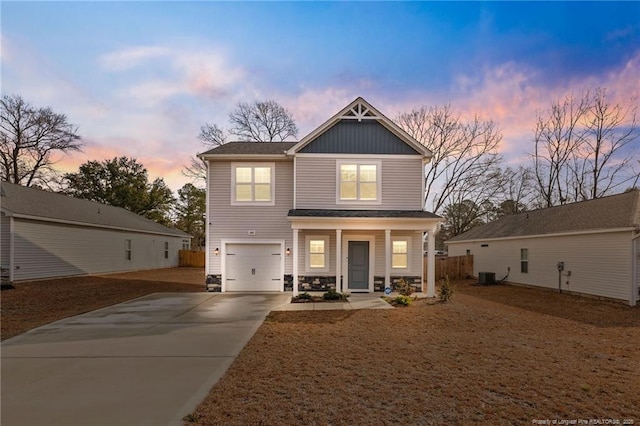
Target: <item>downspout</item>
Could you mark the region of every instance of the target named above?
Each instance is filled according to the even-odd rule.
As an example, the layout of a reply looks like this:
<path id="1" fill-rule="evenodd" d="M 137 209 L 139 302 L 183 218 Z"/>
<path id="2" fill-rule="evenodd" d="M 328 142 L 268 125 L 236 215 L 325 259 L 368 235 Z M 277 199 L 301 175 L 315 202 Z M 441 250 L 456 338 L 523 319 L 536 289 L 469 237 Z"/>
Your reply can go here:
<path id="1" fill-rule="evenodd" d="M 9 232 L 9 279 L 10 283 L 14 283 L 14 271 L 15 267 L 14 266 L 15 258 L 14 229 L 14 217 L 9 215 L 9 225 L 10 223 Z"/>
<path id="2" fill-rule="evenodd" d="M 640 228 L 636 227 L 632 233 L 632 237 L 631 241 L 632 247 L 632 260 L 631 264 L 632 270 L 631 277 L 632 281 L 631 286 L 631 293 L 629 303 L 630 306 L 636 306 L 638 298 L 638 294 L 639 290 L 638 285 L 639 278 L 637 273 L 638 269 L 637 261 L 638 257 L 638 253 L 636 241 L 640 238 Z"/>

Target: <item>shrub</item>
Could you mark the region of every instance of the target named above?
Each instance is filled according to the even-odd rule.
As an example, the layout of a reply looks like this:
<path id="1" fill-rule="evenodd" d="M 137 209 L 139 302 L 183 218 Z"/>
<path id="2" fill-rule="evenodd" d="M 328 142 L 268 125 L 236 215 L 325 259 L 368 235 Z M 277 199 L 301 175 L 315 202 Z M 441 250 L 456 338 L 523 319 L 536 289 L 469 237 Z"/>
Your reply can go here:
<path id="1" fill-rule="evenodd" d="M 391 302 L 394 306 L 409 306 L 413 300 L 410 296 L 406 295 L 399 295 L 392 299 Z"/>
<path id="2" fill-rule="evenodd" d="M 324 300 L 346 300 L 348 296 L 347 294 L 341 293 L 336 292 L 333 288 L 324 293 L 323 296 L 322 296 Z"/>
<path id="3" fill-rule="evenodd" d="M 413 292 L 414 291 L 412 286 L 403 278 L 401 278 L 398 282 L 394 283 L 393 284 L 393 290 L 399 293 L 400 295 L 405 296 L 410 296 Z"/>
<path id="4" fill-rule="evenodd" d="M 292 297 L 292 301 L 307 301 L 312 299 L 312 294 L 311 296 L 308 292 L 304 292 L 304 293 L 299 294 L 296 296 Z"/>
<path id="5" fill-rule="evenodd" d="M 448 276 L 444 277 L 446 278 L 440 280 L 440 285 L 439 300 L 442 302 L 446 302 L 451 299 L 452 296 L 454 292 L 454 290 L 449 280 Z"/>

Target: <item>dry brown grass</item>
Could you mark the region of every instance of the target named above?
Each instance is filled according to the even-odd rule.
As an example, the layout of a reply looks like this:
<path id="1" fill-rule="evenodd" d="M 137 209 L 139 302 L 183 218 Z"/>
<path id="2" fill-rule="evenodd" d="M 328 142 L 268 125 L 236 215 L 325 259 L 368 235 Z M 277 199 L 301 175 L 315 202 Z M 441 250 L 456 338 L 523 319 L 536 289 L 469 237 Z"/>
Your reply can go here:
<path id="1" fill-rule="evenodd" d="M 640 422 L 640 309 L 613 303 L 511 286 L 472 287 L 465 283 L 457 283 L 453 300 L 445 304 L 418 301 L 410 307 L 391 310 L 278 312 L 272 313 L 224 376 L 185 424 L 267 424 L 271 425 L 294 424 L 532 424 L 534 419 L 633 419 Z"/>
<path id="2" fill-rule="evenodd" d="M 531 424 L 534 419 L 566 420 L 591 419 L 640 419 L 640 389 L 640 308 L 535 289 L 508 286 L 474 287 L 459 281 L 452 301 L 445 304 L 419 301 L 407 308 L 378 311 L 317 311 L 272 313 L 229 370 L 185 424 L 470 424 Z M 25 283 L 1 293 L 2 339 L 8 338 L 39 325 L 154 292 L 203 291 L 203 269 L 179 268 L 95 277 L 83 277 Z"/>
<path id="3" fill-rule="evenodd" d="M 0 292 L 1 340 L 15 336 L 29 330 L 54 321 L 157 292 L 191 292 L 204 291 L 204 273 L 202 268 L 172 268 L 156 270 L 98 276 L 74 277 L 13 284 L 15 288 Z"/>

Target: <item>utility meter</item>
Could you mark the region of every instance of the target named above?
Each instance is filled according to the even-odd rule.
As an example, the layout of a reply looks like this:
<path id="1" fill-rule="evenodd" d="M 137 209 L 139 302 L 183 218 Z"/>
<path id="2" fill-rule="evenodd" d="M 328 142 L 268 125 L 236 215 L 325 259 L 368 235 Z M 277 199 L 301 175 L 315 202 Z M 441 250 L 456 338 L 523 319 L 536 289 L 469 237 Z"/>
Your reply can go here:
<path id="1" fill-rule="evenodd" d="M 563 271 L 564 269 L 564 262 L 559 262 L 558 261 L 557 266 L 558 271 Z"/>

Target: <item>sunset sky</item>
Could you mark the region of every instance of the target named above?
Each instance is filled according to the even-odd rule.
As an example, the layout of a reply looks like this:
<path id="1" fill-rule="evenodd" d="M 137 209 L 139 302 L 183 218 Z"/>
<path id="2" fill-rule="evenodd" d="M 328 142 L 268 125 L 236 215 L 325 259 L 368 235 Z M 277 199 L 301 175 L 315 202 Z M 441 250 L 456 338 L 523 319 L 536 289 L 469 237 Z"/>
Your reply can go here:
<path id="1" fill-rule="evenodd" d="M 148 168 L 152 179 L 161 176 L 174 191 L 188 181 L 180 172 L 191 156 L 204 149 L 197 138 L 200 126 L 208 121 L 227 128 L 227 116 L 239 102 L 274 99 L 292 112 L 302 137 L 358 96 L 362 96 L 390 118 L 415 107 L 448 104 L 465 116 L 478 115 L 498 122 L 503 132 L 502 152 L 511 165 L 525 161 L 530 150 L 536 111 L 548 107 L 551 101 L 590 88 L 605 87 L 611 100 L 629 105 L 633 97 L 640 98 L 640 2 L 450 2 L 21 2 L 1 1 L 1 92 L 20 95 L 36 106 L 48 106 L 68 116 L 86 143 L 83 152 L 64 157 L 57 166 L 64 171 L 76 171 L 81 162 L 124 156 L 134 157 Z"/>

